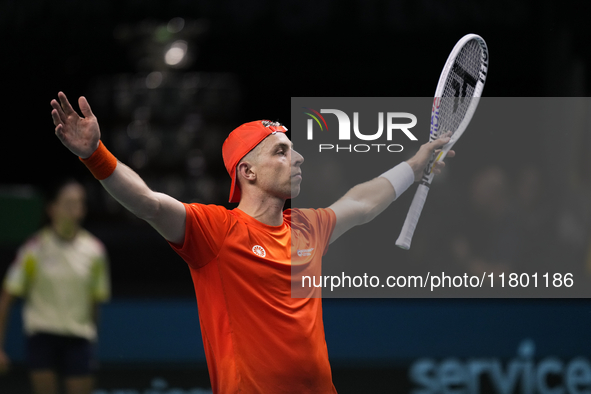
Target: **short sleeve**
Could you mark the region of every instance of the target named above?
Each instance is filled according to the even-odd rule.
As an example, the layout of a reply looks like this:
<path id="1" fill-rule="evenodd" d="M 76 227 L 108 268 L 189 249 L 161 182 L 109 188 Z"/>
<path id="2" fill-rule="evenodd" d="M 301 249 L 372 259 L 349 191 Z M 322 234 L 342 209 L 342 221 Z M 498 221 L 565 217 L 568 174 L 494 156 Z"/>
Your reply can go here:
<path id="1" fill-rule="evenodd" d="M 299 214 L 304 216 L 310 224 L 315 235 L 317 244 L 323 246 L 323 256 L 327 252 L 332 234 L 336 225 L 336 216 L 333 210 L 329 208 L 323 208 L 319 209 L 300 209 L 294 210 Z"/>
<path id="2" fill-rule="evenodd" d="M 169 242 L 172 248 L 193 268 L 199 268 L 204 266 L 217 256 L 225 240 L 231 225 L 230 215 L 228 211 L 225 207 L 214 205 L 192 204 L 184 204 L 186 211 L 186 219 L 185 238 L 182 245 Z"/>
<path id="3" fill-rule="evenodd" d="M 25 296 L 29 285 L 35 273 L 37 266 L 37 260 L 34 254 L 26 248 L 23 248 L 19 250 L 16 258 L 9 268 L 3 283 L 3 287 L 5 291 L 14 296 L 23 297 Z"/>
<path id="4" fill-rule="evenodd" d="M 105 302 L 109 300 L 111 295 L 111 286 L 108 259 L 105 253 L 95 259 L 93 263 L 91 283 L 91 291 L 94 301 L 99 302 Z"/>

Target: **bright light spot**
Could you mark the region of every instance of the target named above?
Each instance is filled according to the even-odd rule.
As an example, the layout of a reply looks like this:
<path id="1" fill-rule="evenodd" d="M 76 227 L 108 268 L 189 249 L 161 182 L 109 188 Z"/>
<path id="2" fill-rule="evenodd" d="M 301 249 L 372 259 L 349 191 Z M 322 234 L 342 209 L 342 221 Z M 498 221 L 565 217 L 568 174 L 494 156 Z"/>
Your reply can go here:
<path id="1" fill-rule="evenodd" d="M 156 71 L 149 73 L 146 79 L 146 84 L 147 88 L 151 89 L 155 89 L 159 87 L 161 84 L 163 80 L 163 76 L 161 72 Z"/>
<path id="2" fill-rule="evenodd" d="M 184 59 L 186 55 L 187 51 L 187 42 L 180 40 L 174 42 L 166 52 L 165 55 L 165 61 L 167 65 L 174 66 L 179 65 Z"/>

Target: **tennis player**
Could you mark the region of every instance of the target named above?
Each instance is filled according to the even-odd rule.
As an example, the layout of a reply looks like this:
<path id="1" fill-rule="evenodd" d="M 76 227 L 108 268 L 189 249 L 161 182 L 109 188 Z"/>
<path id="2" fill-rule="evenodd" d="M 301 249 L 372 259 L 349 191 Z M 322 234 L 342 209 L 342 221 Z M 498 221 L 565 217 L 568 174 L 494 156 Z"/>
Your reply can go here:
<path id="1" fill-rule="evenodd" d="M 151 190 L 135 172 L 115 158 L 101 142 L 98 122 L 85 98 L 81 97 L 78 102 L 82 117 L 74 110 L 64 94 L 59 91 L 58 100 L 51 101 L 55 133 L 65 146 L 82 160 L 107 191 L 126 208 L 152 225 L 189 265 L 195 288 L 203 340 L 213 393 L 335 393 L 324 333 L 321 298 L 291 298 L 291 273 L 292 257 L 301 265 L 318 265 L 329 244 L 349 229 L 369 221 L 381 212 L 420 176 L 432 152 L 450 141 L 447 137 L 422 146 L 414 157 L 374 179 L 356 186 L 327 209 L 283 210 L 285 201 L 299 194 L 304 158 L 293 149 L 282 125 L 268 121 L 257 121 L 243 124 L 230 133 L 222 147 L 223 160 L 232 180 L 230 202 L 240 203 L 232 211 L 217 205 L 184 204 L 169 196 Z M 439 162 L 434 171 L 440 172 L 444 164 Z"/>
<path id="2" fill-rule="evenodd" d="M 49 198 L 47 211 L 50 221 L 49 225 L 41 229 L 20 248 L 5 277 L 0 298 L 0 372 L 6 372 L 9 366 L 9 359 L 3 349 L 4 335 L 10 307 L 15 297 L 24 298 L 23 314 L 24 326 L 27 339 L 27 360 L 34 394 L 58 394 L 60 385 L 60 378 L 64 378 L 65 394 L 90 394 L 93 388 L 95 363 L 93 346 L 97 337 L 96 314 L 97 303 L 106 301 L 110 295 L 110 282 L 108 274 L 107 257 L 103 243 L 80 226 L 86 211 L 86 192 L 82 185 L 72 180 L 59 185 Z"/>

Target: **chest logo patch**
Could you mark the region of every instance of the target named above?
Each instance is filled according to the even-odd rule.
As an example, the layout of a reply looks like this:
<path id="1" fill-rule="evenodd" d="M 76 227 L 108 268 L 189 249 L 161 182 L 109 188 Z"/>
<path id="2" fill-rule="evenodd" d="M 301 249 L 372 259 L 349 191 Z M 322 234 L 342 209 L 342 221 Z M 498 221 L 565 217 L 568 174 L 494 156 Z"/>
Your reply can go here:
<path id="1" fill-rule="evenodd" d="M 267 256 L 266 255 L 266 252 L 264 248 L 263 247 L 259 245 L 256 245 L 252 247 L 252 252 L 258 256 L 263 257 Z"/>

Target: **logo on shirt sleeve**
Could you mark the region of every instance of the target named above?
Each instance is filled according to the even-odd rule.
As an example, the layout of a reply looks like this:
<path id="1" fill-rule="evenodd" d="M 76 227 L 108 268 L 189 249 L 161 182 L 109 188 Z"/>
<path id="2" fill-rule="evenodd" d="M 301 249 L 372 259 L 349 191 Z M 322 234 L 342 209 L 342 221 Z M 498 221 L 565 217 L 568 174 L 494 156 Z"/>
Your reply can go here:
<path id="1" fill-rule="evenodd" d="M 256 245 L 252 247 L 252 252 L 258 256 L 263 257 L 267 256 L 266 255 L 266 252 L 264 248 L 263 247 L 259 245 Z"/>
<path id="2" fill-rule="evenodd" d="M 297 250 L 297 255 L 300 257 L 307 256 L 311 256 L 312 253 L 311 253 L 314 249 L 315 248 L 310 248 L 308 249 L 301 249 Z"/>

